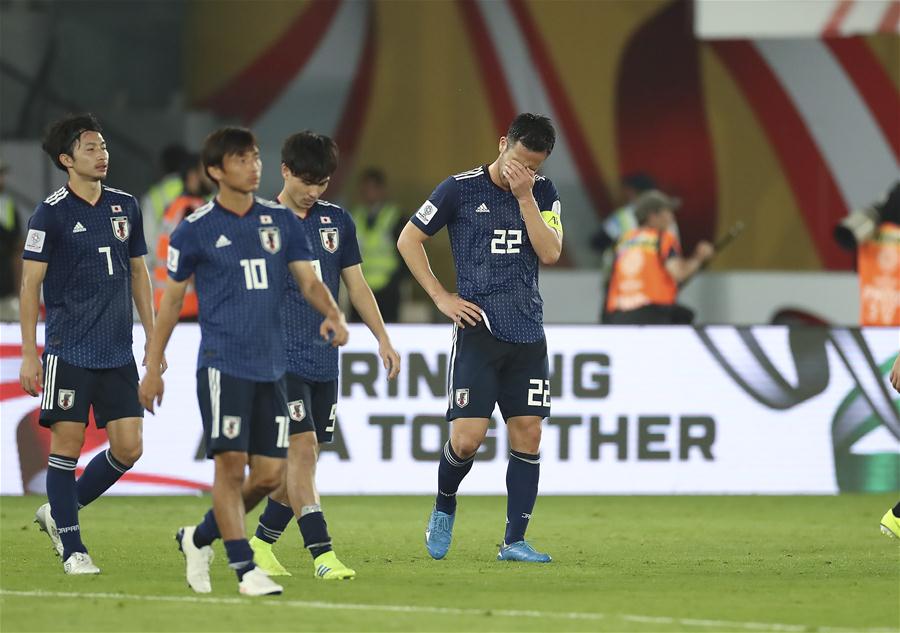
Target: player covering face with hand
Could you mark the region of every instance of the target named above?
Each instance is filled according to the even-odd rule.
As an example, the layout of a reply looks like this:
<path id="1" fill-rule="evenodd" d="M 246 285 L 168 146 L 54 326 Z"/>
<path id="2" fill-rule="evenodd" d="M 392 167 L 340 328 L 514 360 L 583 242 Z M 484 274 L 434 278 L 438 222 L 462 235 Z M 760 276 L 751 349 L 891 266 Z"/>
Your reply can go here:
<path id="1" fill-rule="evenodd" d="M 215 462 L 213 506 L 216 534 L 206 534 L 191 525 L 179 530 L 176 539 L 185 558 L 187 583 L 197 592 L 210 593 L 209 566 L 214 555 L 209 543 L 219 535 L 223 539 L 230 566 L 237 573 L 240 592 L 252 596 L 280 593 L 283 589 L 253 564 L 253 554 L 245 533 L 245 508 L 242 495 L 245 467 L 250 466 L 250 478 L 277 488 L 289 442 L 289 416 L 284 381 L 285 343 L 281 309 L 290 274 L 309 303 L 324 317 L 316 332 L 336 347 L 347 342 L 345 318 L 312 267 L 313 253 L 296 217 L 285 207 L 253 196 L 259 185 L 261 166 L 256 140 L 248 129 L 224 128 L 212 133 L 205 141 L 202 153 L 204 167 L 219 187 L 215 199 L 186 218 L 172 234 L 167 259 L 169 278 L 161 303 L 158 325 L 148 351 L 148 370 L 140 388 L 142 402 L 151 411 L 162 400 L 164 385 L 156 364 L 177 321 L 188 280 L 193 276 L 200 309 L 201 342 L 198 357 L 197 382 L 207 453 Z"/>
<path id="2" fill-rule="evenodd" d="M 410 270 L 438 307 L 454 324 L 449 366 L 447 420 L 451 422 L 450 440 L 444 447 L 438 470 L 438 493 L 426 530 L 426 547 L 432 558 L 441 559 L 449 552 L 457 509 L 456 493 L 485 437 L 496 404 L 506 422 L 511 448 L 507 473 L 507 526 L 498 561 L 550 562 L 550 555 L 536 551 L 524 538 L 535 502 L 539 481 L 541 423 L 550 413 L 549 368 L 538 282 L 538 265 L 556 263 L 562 250 L 561 204 L 554 183 L 537 173 L 553 148 L 556 134 L 549 118 L 528 113 L 517 116 L 499 142 L 499 155 L 493 163 L 449 177 L 438 186 L 404 228 L 397 246 Z M 445 226 L 448 230 L 457 276 L 458 294 L 448 292 L 432 272 L 423 243 Z"/>

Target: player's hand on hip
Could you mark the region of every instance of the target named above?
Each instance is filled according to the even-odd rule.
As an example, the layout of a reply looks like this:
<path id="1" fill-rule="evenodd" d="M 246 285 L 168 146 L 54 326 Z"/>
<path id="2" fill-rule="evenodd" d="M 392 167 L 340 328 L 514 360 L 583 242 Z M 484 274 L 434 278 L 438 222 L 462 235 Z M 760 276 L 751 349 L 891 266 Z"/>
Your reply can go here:
<path id="1" fill-rule="evenodd" d="M 152 371 L 148 371 L 141 382 L 139 388 L 139 399 L 142 406 L 148 411 L 155 414 L 155 404 L 162 404 L 164 389 L 164 382 L 160 374 Z"/>
<path id="2" fill-rule="evenodd" d="M 320 327 L 320 335 L 326 340 L 330 340 L 332 347 L 344 346 L 348 342 L 349 334 L 344 316 L 341 312 L 338 317 L 328 317 L 324 319 Z"/>
<path id="3" fill-rule="evenodd" d="M 436 299 L 435 304 L 438 309 L 460 327 L 464 329 L 466 322 L 470 325 L 474 326 L 481 321 L 481 309 L 476 305 L 459 297 L 457 293 L 447 293 Z"/>
<path id="4" fill-rule="evenodd" d="M 399 355 L 388 340 L 379 345 L 379 354 L 382 360 L 384 368 L 388 371 L 388 379 L 394 379 L 400 373 L 400 364 L 401 360 Z"/>
<path id="5" fill-rule="evenodd" d="M 531 195 L 535 179 L 535 172 L 515 160 L 510 160 L 504 165 L 503 174 L 509 184 L 511 192 L 518 199 Z"/>
<path id="6" fill-rule="evenodd" d="M 20 383 L 24 391 L 35 398 L 38 394 L 39 390 L 43 388 L 43 368 L 37 354 L 23 354 L 22 363 L 20 369 Z"/>

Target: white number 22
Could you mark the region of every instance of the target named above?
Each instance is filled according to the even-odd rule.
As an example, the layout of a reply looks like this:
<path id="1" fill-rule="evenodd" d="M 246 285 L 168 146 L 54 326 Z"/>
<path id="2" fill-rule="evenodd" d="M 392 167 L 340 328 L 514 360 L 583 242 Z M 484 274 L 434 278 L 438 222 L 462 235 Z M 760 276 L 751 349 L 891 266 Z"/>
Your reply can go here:
<path id="1" fill-rule="evenodd" d="M 494 229 L 494 237 L 491 241 L 491 252 L 495 254 L 516 254 L 520 252 L 519 246 L 522 244 L 522 231 L 515 229 Z"/>
<path id="2" fill-rule="evenodd" d="M 550 407 L 550 380 L 532 379 L 528 383 L 533 386 L 528 390 L 528 406 L 541 407 Z"/>

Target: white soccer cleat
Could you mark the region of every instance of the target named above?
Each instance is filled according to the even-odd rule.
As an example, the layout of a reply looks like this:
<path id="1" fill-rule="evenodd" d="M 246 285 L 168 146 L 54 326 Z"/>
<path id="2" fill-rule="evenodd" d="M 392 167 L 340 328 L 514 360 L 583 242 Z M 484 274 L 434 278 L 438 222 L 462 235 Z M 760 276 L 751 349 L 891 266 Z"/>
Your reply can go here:
<path id="1" fill-rule="evenodd" d="M 254 567 L 253 569 L 245 573 L 239 584 L 239 592 L 244 595 L 254 596 L 275 595 L 283 593 L 283 587 L 274 582 L 264 571 L 258 567 Z"/>
<path id="2" fill-rule="evenodd" d="M 215 556 L 212 547 L 208 545 L 201 548 L 196 547 L 193 541 L 193 536 L 196 528 L 192 526 L 186 526 L 179 529 L 176 538 L 180 550 L 184 555 L 186 567 L 186 580 L 191 589 L 198 593 L 211 593 L 211 583 L 209 574 L 210 566 Z"/>
<path id="3" fill-rule="evenodd" d="M 64 563 L 64 570 L 67 575 L 84 575 L 99 574 L 101 571 L 93 562 L 90 556 L 84 552 L 73 552 L 70 556 Z"/>
<path id="4" fill-rule="evenodd" d="M 58 556 L 62 558 L 64 551 L 63 545 L 58 533 L 56 525 L 52 515 L 49 503 L 45 503 L 38 508 L 35 514 L 34 522 L 38 524 L 41 531 L 45 532 L 49 537 Z"/>

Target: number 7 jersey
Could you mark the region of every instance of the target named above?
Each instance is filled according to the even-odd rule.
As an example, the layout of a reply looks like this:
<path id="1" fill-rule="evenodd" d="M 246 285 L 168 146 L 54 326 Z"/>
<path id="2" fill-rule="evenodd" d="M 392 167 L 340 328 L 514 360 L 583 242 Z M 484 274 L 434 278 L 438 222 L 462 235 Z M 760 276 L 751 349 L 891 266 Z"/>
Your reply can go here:
<path id="1" fill-rule="evenodd" d="M 496 338 L 513 343 L 532 343 L 543 339 L 543 302 L 538 289 L 539 260 L 530 242 L 518 202 L 512 193 L 496 185 L 491 179 L 486 165 L 451 177 L 440 183 L 410 221 L 428 235 L 435 235 L 442 227 L 447 226 L 456 270 L 459 296 L 482 308 L 486 324 Z M 556 227 L 561 226 L 559 215 L 561 208 L 557 191 L 550 179 L 537 175 L 532 193 L 546 223 Z"/>
<path id="2" fill-rule="evenodd" d="M 287 287 L 290 261 L 313 260 L 309 243 L 296 217 L 283 206 L 257 198 L 250 210 L 242 216 L 224 208 L 215 200 L 199 208 L 178 225 L 171 237 L 167 260 L 169 276 L 176 281 L 185 281 L 193 275 L 198 298 L 201 333 L 198 368 L 213 367 L 225 374 L 251 381 L 268 382 L 278 380 L 285 372 L 285 342 L 282 325 L 281 307 Z"/>
<path id="3" fill-rule="evenodd" d="M 79 197 L 66 186 L 58 190 L 37 207 L 29 222 L 22 258 L 47 263 L 43 284 L 44 300 L 47 310 L 45 339 L 46 351 L 75 366 L 88 369 L 106 369 L 120 367 L 133 363 L 132 340 L 132 302 L 131 259 L 147 254 L 140 211 L 136 198 L 122 191 L 104 186 L 94 205 Z"/>

